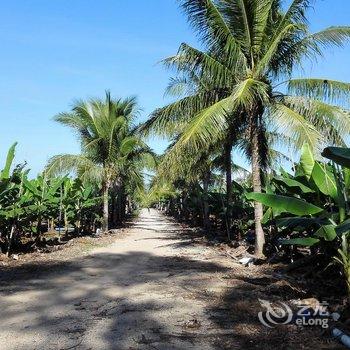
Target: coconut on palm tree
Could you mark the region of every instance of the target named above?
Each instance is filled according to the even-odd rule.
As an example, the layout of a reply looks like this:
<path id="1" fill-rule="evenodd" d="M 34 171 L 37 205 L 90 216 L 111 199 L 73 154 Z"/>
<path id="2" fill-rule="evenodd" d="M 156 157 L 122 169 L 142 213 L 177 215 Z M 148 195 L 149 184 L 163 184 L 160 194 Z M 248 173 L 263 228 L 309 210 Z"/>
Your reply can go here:
<path id="1" fill-rule="evenodd" d="M 102 230 L 107 231 L 109 227 L 109 198 L 111 186 L 126 186 L 123 182 L 127 176 L 137 175 L 133 169 L 133 162 L 137 162 L 142 169 L 142 160 L 153 154 L 150 149 L 136 132 L 134 123 L 138 110 L 135 98 L 119 99 L 113 99 L 108 91 L 106 95 L 105 100 L 97 99 L 76 102 L 70 112 L 60 114 L 55 117 L 56 121 L 71 128 L 77 133 L 81 146 L 81 154 L 75 155 L 69 154 L 57 155 L 50 160 L 46 170 L 49 174 L 60 173 L 75 171 L 82 180 L 96 182 L 101 186 L 103 201 L 103 213 Z"/>
<path id="2" fill-rule="evenodd" d="M 341 46 L 350 36 L 350 27 L 331 27 L 317 33 L 310 33 L 306 16 L 307 9 L 311 5 L 311 0 L 294 0 L 285 11 L 280 0 L 181 0 L 181 4 L 191 23 L 200 36 L 206 48 L 203 52 L 186 44 L 182 44 L 177 55 L 166 60 L 166 64 L 176 68 L 179 73 L 185 74 L 189 77 L 195 75 L 206 88 L 189 91 L 185 97 L 155 112 L 144 127 L 167 136 L 172 134 L 175 128 L 180 127 L 182 132 L 178 147 L 187 143 L 195 152 L 226 137 L 240 138 L 249 143 L 246 150 L 252 166 L 252 176 L 254 192 L 262 192 L 261 171 L 266 159 L 268 142 L 266 131 L 288 139 L 294 146 L 299 147 L 306 142 L 315 149 L 325 143 L 342 144 L 345 136 L 350 132 L 350 120 L 348 111 L 344 110 L 340 103 L 345 93 L 350 93 L 350 84 L 322 79 L 292 79 L 292 75 L 305 58 L 313 59 L 322 54 L 323 50 L 331 46 Z M 256 255 L 262 255 L 265 238 L 261 223 L 263 209 L 261 204 L 255 202 Z M 233 132 L 232 125 L 240 125 L 239 133 Z M 284 92 L 286 85 L 288 94 Z"/>

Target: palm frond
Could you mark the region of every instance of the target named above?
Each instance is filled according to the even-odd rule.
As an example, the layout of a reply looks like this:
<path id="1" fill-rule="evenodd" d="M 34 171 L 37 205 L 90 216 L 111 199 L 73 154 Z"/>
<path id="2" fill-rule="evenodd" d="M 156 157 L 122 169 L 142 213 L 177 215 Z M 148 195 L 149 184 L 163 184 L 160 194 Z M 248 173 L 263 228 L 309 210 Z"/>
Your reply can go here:
<path id="1" fill-rule="evenodd" d="M 252 1 L 253 5 L 253 20 L 251 25 L 252 31 L 252 41 L 251 45 L 253 54 L 256 55 L 260 55 L 262 47 L 263 41 L 265 38 L 266 27 L 270 16 L 270 12 L 274 1 L 272 0 L 256 0 Z"/>
<path id="2" fill-rule="evenodd" d="M 183 97 L 185 96 L 194 94 L 195 92 L 196 87 L 194 83 L 193 79 L 191 79 L 186 76 L 181 76 L 177 77 L 174 77 L 170 78 L 169 84 L 166 88 L 164 95 L 166 97 Z"/>
<path id="3" fill-rule="evenodd" d="M 184 130 L 178 142 L 180 146 L 190 143 L 193 149 L 199 149 L 207 147 L 216 142 L 220 137 L 221 139 L 228 126 L 228 119 L 233 116 L 235 109 L 234 102 L 231 96 L 217 102 L 199 113 L 192 119 Z"/>
<path id="4" fill-rule="evenodd" d="M 327 104 L 323 102 L 298 96 L 299 97 L 284 97 L 284 103 L 297 112 L 302 115 L 322 133 L 322 140 L 324 144 L 330 144 L 340 146 L 344 146 L 344 139 L 350 134 L 350 112 L 339 107 Z"/>
<path id="5" fill-rule="evenodd" d="M 139 129 L 140 133 L 147 135 L 152 132 L 162 136 L 173 136 L 174 132 L 181 130 L 181 125 L 190 121 L 192 117 L 215 102 L 219 98 L 215 90 L 210 92 L 201 92 L 194 95 L 188 96 L 155 111 L 151 116 Z"/>
<path id="6" fill-rule="evenodd" d="M 295 47 L 304 50 L 307 55 L 313 57 L 311 54 L 318 56 L 322 55 L 324 49 L 328 49 L 334 47 L 342 47 L 350 38 L 350 27 L 346 26 L 333 26 L 316 33 L 310 34 L 303 38 L 295 44 Z"/>
<path id="7" fill-rule="evenodd" d="M 256 71 L 258 76 L 262 76 L 268 72 L 270 67 L 271 63 L 276 60 L 276 55 L 280 53 L 278 52 L 282 46 L 283 48 L 283 42 L 286 41 L 287 43 L 287 49 L 283 50 L 288 50 L 290 45 L 289 41 L 294 42 L 290 39 L 294 37 L 296 32 L 300 31 L 300 26 L 293 23 L 289 23 L 275 36 L 273 40 L 268 46 L 268 48 L 261 59 L 259 61 L 257 65 Z M 280 60 L 284 61 L 284 59 L 278 55 Z M 290 66 L 290 63 L 287 56 L 287 61 Z"/>
<path id="8" fill-rule="evenodd" d="M 350 100 L 350 83 L 326 79 L 308 78 L 303 79 L 293 79 L 289 80 L 288 85 L 288 91 L 289 93 L 326 101 L 333 103 L 344 105 L 348 107 Z"/>
<path id="9" fill-rule="evenodd" d="M 175 66 L 178 70 L 178 71 L 193 72 L 199 76 L 203 76 L 203 74 L 210 76 L 213 83 L 218 86 L 230 86 L 235 80 L 234 70 L 236 69 L 236 66 L 232 67 L 227 67 L 213 56 L 209 54 L 194 48 L 183 42 L 180 47 L 177 55 L 164 60 L 162 61 L 167 67 L 171 67 Z"/>
<path id="10" fill-rule="evenodd" d="M 287 106 L 281 103 L 276 103 L 271 108 L 270 113 L 276 124 L 277 130 L 281 133 L 285 133 L 287 136 L 295 141 L 296 146 L 301 148 L 305 142 L 309 144 L 312 148 L 316 149 L 319 144 L 320 138 L 321 140 L 321 135 L 313 125 L 305 119 L 305 117 L 295 111 Z"/>
<path id="11" fill-rule="evenodd" d="M 103 169 L 97 165 L 88 158 L 82 155 L 63 154 L 52 157 L 49 161 L 45 169 L 46 174 L 51 177 L 59 175 L 65 175 L 69 173 L 74 172 L 78 174 L 82 177 L 96 180 L 100 179 L 102 176 Z"/>
<path id="12" fill-rule="evenodd" d="M 264 105 L 269 103 L 268 85 L 260 81 L 256 80 L 252 78 L 249 78 L 239 83 L 235 86 L 233 91 L 232 98 L 237 109 L 242 108 L 247 111 L 249 111 L 253 105 L 259 102 L 263 103 Z"/>
<path id="13" fill-rule="evenodd" d="M 224 14 L 221 12 L 219 7 L 211 0 L 179 0 L 184 11 L 187 15 L 190 23 L 199 34 L 202 40 L 210 47 L 221 47 L 226 52 L 231 54 L 236 60 L 241 60 L 245 53 L 242 52 L 240 43 L 233 34 L 227 22 L 226 22 Z"/>

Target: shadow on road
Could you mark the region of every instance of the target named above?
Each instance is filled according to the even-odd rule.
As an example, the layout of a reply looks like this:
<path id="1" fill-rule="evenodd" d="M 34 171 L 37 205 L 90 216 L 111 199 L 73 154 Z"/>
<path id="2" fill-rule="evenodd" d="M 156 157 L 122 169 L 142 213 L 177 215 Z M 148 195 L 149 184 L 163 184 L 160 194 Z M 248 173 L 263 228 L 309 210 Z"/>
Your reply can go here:
<path id="1" fill-rule="evenodd" d="M 234 349 L 309 349 L 314 347 L 315 330 L 300 331 L 291 325 L 269 329 L 260 324 L 256 314 L 262 309 L 257 299 L 280 300 L 279 292 L 283 286 L 272 287 L 277 281 L 260 272 L 238 266 L 234 268 L 223 259 L 205 260 L 198 251 L 200 247 L 189 230 L 183 230 L 163 217 L 152 213 L 151 217 L 141 217 L 131 228 L 140 233 L 126 239 L 130 241 L 130 249 L 123 253 L 118 252 L 118 247 L 67 262 L 50 262 L 0 269 L 0 306 L 1 314 L 0 337 L 0 348 L 6 350 L 79 349 L 83 350 L 94 349 L 118 350 L 137 349 L 179 350 Z M 183 248 L 193 254 L 193 258 L 182 254 Z M 298 297 L 291 291 L 289 298 Z M 305 338 L 307 345 L 302 347 Z M 323 349 L 333 349 L 329 346 Z"/>
<path id="2" fill-rule="evenodd" d="M 98 254 L 75 261 L 50 263 L 40 266 L 36 264 L 1 270 L 0 279 L 1 336 L 15 331 L 18 335 L 27 333 L 29 338 L 24 337 L 23 347 L 17 349 L 61 349 L 60 344 L 64 344 L 63 349 L 85 347 L 89 343 L 94 350 L 100 341 L 102 346 L 109 345 L 106 349 L 129 349 L 130 344 L 134 343 L 135 349 L 152 348 L 152 344 L 159 349 L 186 349 L 196 343 L 197 336 L 183 330 L 182 323 L 186 321 L 186 316 L 179 314 L 176 327 L 167 327 L 174 310 L 180 308 L 183 301 L 176 293 L 188 287 L 204 273 L 214 274 L 227 270 L 218 264 L 177 257 L 163 257 L 141 252 L 131 252 L 127 254 Z M 41 335 L 42 340 L 32 347 L 30 333 Z M 89 332 L 103 334 L 103 340 L 89 339 Z M 26 302 L 23 309 L 21 301 Z M 15 320 L 21 320 L 20 325 Z M 128 296 L 129 290 L 132 295 Z"/>

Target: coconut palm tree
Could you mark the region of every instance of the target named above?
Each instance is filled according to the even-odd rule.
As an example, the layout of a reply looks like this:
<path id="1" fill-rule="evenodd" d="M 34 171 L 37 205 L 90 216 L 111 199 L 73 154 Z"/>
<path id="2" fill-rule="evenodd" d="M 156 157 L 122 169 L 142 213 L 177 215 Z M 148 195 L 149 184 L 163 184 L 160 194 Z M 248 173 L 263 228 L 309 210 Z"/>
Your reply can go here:
<path id="1" fill-rule="evenodd" d="M 161 161 L 157 168 L 157 176 L 161 179 L 173 184 L 179 181 L 181 181 L 189 187 L 196 184 L 202 193 L 201 199 L 202 203 L 202 211 L 203 227 L 208 230 L 209 227 L 209 205 L 208 201 L 209 191 L 209 187 L 213 180 L 213 172 L 219 168 L 215 162 L 215 156 L 219 153 L 214 148 L 203 152 L 198 152 L 195 154 L 185 148 L 178 149 L 176 146 L 176 139 L 168 148 L 163 156 Z"/>
<path id="2" fill-rule="evenodd" d="M 83 181 L 97 182 L 101 186 L 103 199 L 103 216 L 102 229 L 107 232 L 109 224 L 109 193 L 112 186 L 121 186 L 126 174 L 131 175 L 131 167 L 134 162 L 141 162 L 144 156 L 152 155 L 152 151 L 136 133 L 134 123 L 138 110 L 135 98 L 131 98 L 115 100 L 111 96 L 108 91 L 104 100 L 94 99 L 86 101 L 77 101 L 74 105 L 71 112 L 58 114 L 55 118 L 56 121 L 71 128 L 77 133 L 81 146 L 81 154 L 75 155 L 69 154 L 57 155 L 50 160 L 46 168 L 47 174 L 54 174 L 75 171 Z"/>
<path id="3" fill-rule="evenodd" d="M 350 130 L 350 122 L 349 113 L 343 109 L 341 104 L 344 94 L 350 93 L 350 84 L 322 79 L 292 79 L 293 72 L 306 59 L 314 59 L 331 46 L 341 46 L 350 36 L 350 27 L 331 27 L 317 33 L 309 33 L 306 14 L 312 0 L 293 0 L 286 11 L 280 0 L 181 0 L 181 6 L 206 47 L 205 51 L 198 50 L 186 44 L 182 44 L 177 54 L 165 61 L 166 65 L 173 67 L 180 73 L 195 74 L 204 82 L 211 81 L 208 91 L 196 90 L 189 93 L 183 98 L 156 111 L 145 126 L 153 131 L 167 136 L 175 128 L 180 126 L 182 133 L 179 144 L 190 144 L 195 152 L 233 133 L 232 125 L 240 125 L 239 138 L 248 141 L 249 146 L 246 150 L 252 166 L 252 175 L 254 192 L 262 192 L 261 172 L 268 146 L 266 131 L 287 137 L 297 148 L 306 142 L 316 149 L 325 143 L 342 144 L 345 136 Z M 256 255 L 262 255 L 265 238 L 261 223 L 263 209 L 261 204 L 255 202 Z"/>

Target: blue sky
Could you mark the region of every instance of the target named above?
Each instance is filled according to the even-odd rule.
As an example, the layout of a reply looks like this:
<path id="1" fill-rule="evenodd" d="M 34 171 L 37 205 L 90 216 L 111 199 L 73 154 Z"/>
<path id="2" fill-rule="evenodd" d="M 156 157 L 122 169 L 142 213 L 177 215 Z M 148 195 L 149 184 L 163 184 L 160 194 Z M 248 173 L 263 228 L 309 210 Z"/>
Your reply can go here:
<path id="1" fill-rule="evenodd" d="M 74 99 L 103 96 L 105 90 L 109 88 L 115 97 L 137 95 L 142 111 L 140 120 L 145 120 L 151 111 L 165 103 L 163 96 L 170 74 L 156 62 L 175 53 L 182 40 L 197 46 L 196 38 L 178 7 L 176 0 L 92 0 L 2 0 L 0 15 L 0 41 L 1 45 L 0 68 L 0 165 L 4 160 L 7 149 L 13 142 L 18 141 L 16 162 L 27 161 L 34 175 L 41 171 L 49 157 L 61 153 L 77 153 L 80 147 L 71 131 L 53 122 L 52 117 L 59 112 L 68 110 Z M 331 52 L 317 64 L 306 66 L 304 75 L 350 81 L 350 45 L 344 49 Z M 349 25 L 350 2 L 343 0 L 318 0 L 310 18 L 313 31 L 332 25 Z M 154 139 L 149 142 L 156 151 L 161 152 L 166 145 L 165 141 Z"/>

